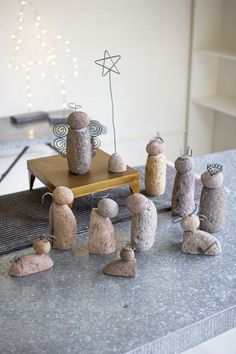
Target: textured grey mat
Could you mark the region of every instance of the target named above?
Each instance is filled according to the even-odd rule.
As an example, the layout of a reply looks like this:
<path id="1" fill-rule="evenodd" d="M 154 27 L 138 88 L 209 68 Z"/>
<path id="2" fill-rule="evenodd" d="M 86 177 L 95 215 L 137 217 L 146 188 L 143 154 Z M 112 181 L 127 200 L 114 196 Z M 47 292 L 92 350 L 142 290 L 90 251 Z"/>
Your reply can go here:
<path id="1" fill-rule="evenodd" d="M 0 255 L 32 245 L 32 240 L 47 232 L 48 228 L 48 212 L 51 201 L 50 196 L 45 198 L 45 204 L 41 205 L 41 199 L 43 194 L 48 191 L 46 188 L 41 188 L 31 191 L 27 191 L 6 195 L 0 197 Z M 130 189 L 125 185 L 124 187 L 98 193 L 93 198 L 90 196 L 76 198 L 72 209 L 76 217 L 78 229 L 78 234 L 88 229 L 89 217 L 92 206 L 96 207 L 99 197 L 106 196 L 109 192 L 109 197 L 115 200 L 119 206 L 119 214 L 112 221 L 115 223 L 127 220 L 131 218 L 131 214 L 125 206 L 125 199 L 130 193 Z M 160 213 L 170 209 L 171 196 L 175 174 L 173 170 L 168 167 L 167 172 L 167 181 L 165 194 L 159 197 L 151 197 L 156 206 L 158 213 Z M 141 191 L 145 195 L 143 181 L 144 171 L 144 167 L 135 168 L 140 172 Z M 201 186 L 199 180 L 196 183 L 196 200 L 199 200 Z"/>

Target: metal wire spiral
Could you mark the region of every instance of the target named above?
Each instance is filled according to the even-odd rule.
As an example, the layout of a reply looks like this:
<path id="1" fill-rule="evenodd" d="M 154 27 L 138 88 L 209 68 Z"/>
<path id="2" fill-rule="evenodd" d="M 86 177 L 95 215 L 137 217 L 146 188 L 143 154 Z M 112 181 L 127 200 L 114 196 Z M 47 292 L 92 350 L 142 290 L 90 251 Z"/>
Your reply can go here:
<path id="1" fill-rule="evenodd" d="M 90 136 L 92 137 L 96 137 L 100 135 L 102 132 L 102 127 L 101 123 L 96 120 L 91 120 L 88 126 Z"/>

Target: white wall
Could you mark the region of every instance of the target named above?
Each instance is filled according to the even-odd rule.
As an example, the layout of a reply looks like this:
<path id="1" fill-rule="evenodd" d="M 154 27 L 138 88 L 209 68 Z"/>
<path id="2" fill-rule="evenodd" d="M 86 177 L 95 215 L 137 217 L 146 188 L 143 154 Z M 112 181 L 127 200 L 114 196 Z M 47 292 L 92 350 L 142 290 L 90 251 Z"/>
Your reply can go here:
<path id="1" fill-rule="evenodd" d="M 161 132 L 166 142 L 168 158 L 175 158 L 184 144 L 184 133 L 186 110 L 186 94 L 189 38 L 190 0 L 66 0 L 33 0 L 34 5 L 40 13 L 44 26 L 52 36 L 60 33 L 71 42 L 71 48 L 78 58 L 79 76 L 70 79 L 67 86 L 67 101 L 79 103 L 88 114 L 108 127 L 108 135 L 103 138 L 103 148 L 112 152 L 111 110 L 108 86 L 108 77 L 102 77 L 100 68 L 93 61 L 102 57 L 105 48 L 113 55 L 119 54 L 123 57 L 118 64 L 121 75 L 113 75 L 113 89 L 119 150 L 125 157 L 128 163 L 132 165 L 144 163 L 146 157 L 145 146 L 149 139 L 155 135 L 157 130 Z M 0 95 L 1 99 L 0 116 L 27 111 L 25 92 L 25 79 L 23 74 L 18 71 L 6 69 L 10 57 L 14 48 L 14 43 L 10 38 L 17 24 L 16 18 L 18 1 L 0 0 L 0 42 L 5 44 L 1 49 L 0 64 Z M 32 71 L 32 95 L 33 110 L 54 110 L 61 107 L 60 87 L 55 80 L 40 77 L 40 72 L 37 68 Z M 36 52 L 36 43 L 33 23 L 28 11 L 25 33 L 21 31 L 26 41 L 25 52 L 29 53 L 29 47 L 34 56 Z M 61 54 L 61 65 L 68 71 L 68 61 Z"/>

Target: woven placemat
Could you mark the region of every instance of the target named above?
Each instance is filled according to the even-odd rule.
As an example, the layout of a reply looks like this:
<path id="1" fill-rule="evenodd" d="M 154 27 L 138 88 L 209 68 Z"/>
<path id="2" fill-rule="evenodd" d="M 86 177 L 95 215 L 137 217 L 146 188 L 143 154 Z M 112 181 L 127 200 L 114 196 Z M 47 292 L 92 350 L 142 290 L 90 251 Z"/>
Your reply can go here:
<path id="1" fill-rule="evenodd" d="M 6 253 L 27 247 L 32 245 L 32 240 L 43 234 L 48 232 L 48 213 L 51 200 L 50 196 L 46 198 L 43 206 L 41 202 L 42 195 L 49 190 L 45 188 L 40 188 L 32 191 L 25 191 L 17 193 L 5 195 L 0 197 L 0 254 Z M 89 218 L 92 207 L 96 207 L 100 198 L 109 194 L 109 198 L 115 199 L 119 206 L 119 214 L 111 222 L 116 223 L 131 219 L 131 214 L 125 206 L 125 198 L 131 194 L 128 185 L 123 187 L 98 193 L 93 196 L 88 196 L 76 198 L 72 209 L 75 215 L 78 227 L 77 234 L 82 233 L 88 229 L 89 222 Z M 175 172 L 172 168 L 167 167 L 167 181 L 165 194 L 159 197 L 151 197 L 156 206 L 158 213 L 170 210 L 170 204 Z M 140 171 L 141 192 L 145 195 L 144 186 L 144 167 L 137 167 L 136 170 Z M 196 200 L 199 200 L 201 186 L 200 181 L 196 181 L 196 193 L 195 191 Z"/>

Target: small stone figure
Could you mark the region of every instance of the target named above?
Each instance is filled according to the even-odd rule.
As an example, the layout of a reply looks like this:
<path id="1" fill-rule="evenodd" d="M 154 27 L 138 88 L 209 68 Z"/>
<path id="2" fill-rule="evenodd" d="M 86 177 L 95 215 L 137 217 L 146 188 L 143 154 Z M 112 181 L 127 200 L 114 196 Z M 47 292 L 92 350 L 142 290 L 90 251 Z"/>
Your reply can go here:
<path id="1" fill-rule="evenodd" d="M 114 228 L 110 219 L 111 218 L 116 216 L 119 212 L 119 208 L 116 202 L 109 198 L 103 198 L 98 204 L 98 208 L 93 208 L 91 214 L 90 218 L 89 231 L 89 252 L 92 254 L 106 254 L 113 253 L 116 249 L 116 240 Z"/>
<path id="2" fill-rule="evenodd" d="M 221 251 L 221 247 L 220 243 L 214 236 L 207 232 L 203 231 L 197 229 L 200 224 L 199 217 L 195 215 L 190 215 L 188 216 L 184 216 L 181 221 L 181 225 L 184 230 L 184 236 L 181 250 L 184 253 L 195 254 L 210 255 L 214 255 L 212 256 L 218 255 Z"/>
<path id="3" fill-rule="evenodd" d="M 207 171 L 201 175 L 201 179 L 203 186 L 200 199 L 200 214 L 204 215 L 205 219 L 201 220 L 200 225 L 200 229 L 206 231 L 211 232 L 215 232 L 221 229 L 224 223 L 225 214 L 226 198 L 227 194 L 224 186 L 223 185 L 223 179 L 222 166 L 218 164 L 212 164 L 207 166 Z"/>
<path id="4" fill-rule="evenodd" d="M 157 226 L 157 212 L 154 203 L 143 195 L 139 193 L 136 193 L 129 196 L 126 200 L 126 205 L 131 212 L 133 213 L 132 217 L 131 226 L 131 242 L 132 246 L 136 251 L 141 252 L 146 251 L 152 247 L 155 241 L 156 230 Z"/>
<path id="5" fill-rule="evenodd" d="M 127 246 L 123 248 L 122 249 L 120 253 L 120 259 L 110 262 L 109 264 L 104 267 L 103 272 L 108 275 L 124 277 L 135 277 L 136 275 L 136 261 L 135 257 L 134 252 L 130 247 Z"/>
<path id="6" fill-rule="evenodd" d="M 89 129 L 87 127 L 90 121 L 90 119 L 86 113 L 79 111 L 70 114 L 67 120 L 69 127 L 67 137 L 67 149 L 66 147 L 67 154 L 67 158 L 69 169 L 72 173 L 79 174 L 83 174 L 87 173 L 90 167 L 91 161 L 92 150 L 91 145 L 91 137 L 89 133 Z"/>
<path id="7" fill-rule="evenodd" d="M 16 258 L 11 261 L 11 265 L 9 271 L 9 275 L 16 276 L 25 276 L 33 274 L 49 269 L 53 266 L 53 261 L 48 255 L 51 247 L 48 238 L 43 236 L 42 238 L 33 241 L 33 248 L 36 253 L 26 254 Z"/>
<path id="8" fill-rule="evenodd" d="M 154 196 L 159 196 L 164 194 L 166 186 L 166 157 L 164 153 L 163 154 L 164 148 L 164 141 L 157 132 L 157 136 L 150 141 L 146 148 L 148 155 L 145 172 L 145 190 L 147 195 Z"/>
<path id="9" fill-rule="evenodd" d="M 54 189 L 52 194 L 53 200 L 49 212 L 49 231 L 54 237 L 52 243 L 53 248 L 62 250 L 66 250 L 70 249 L 74 245 L 76 238 L 76 232 L 77 228 L 75 216 L 68 205 L 73 204 L 74 196 L 72 192 L 69 188 L 63 186 L 59 186 Z"/>
<path id="10" fill-rule="evenodd" d="M 127 165 L 125 163 L 123 159 L 119 154 L 115 153 L 111 155 L 108 161 L 108 171 L 116 173 L 125 172 L 127 169 Z"/>
<path id="11" fill-rule="evenodd" d="M 181 216 L 186 215 L 190 215 L 195 205 L 194 199 L 195 185 L 195 177 L 193 172 L 194 162 L 192 155 L 192 150 L 189 154 L 190 149 L 188 146 L 185 153 L 176 159 L 175 163 L 175 167 L 177 172 L 175 178 L 172 194 L 172 203 L 171 201 L 172 213 L 174 215 L 179 215 Z"/>

